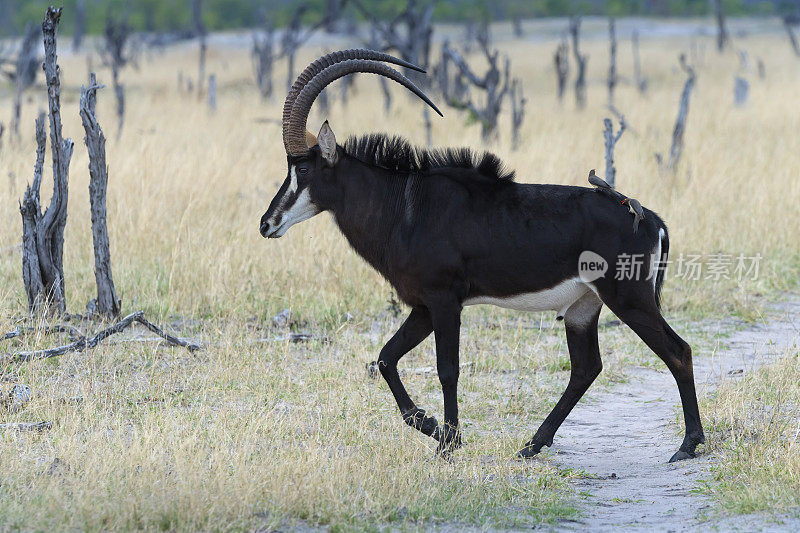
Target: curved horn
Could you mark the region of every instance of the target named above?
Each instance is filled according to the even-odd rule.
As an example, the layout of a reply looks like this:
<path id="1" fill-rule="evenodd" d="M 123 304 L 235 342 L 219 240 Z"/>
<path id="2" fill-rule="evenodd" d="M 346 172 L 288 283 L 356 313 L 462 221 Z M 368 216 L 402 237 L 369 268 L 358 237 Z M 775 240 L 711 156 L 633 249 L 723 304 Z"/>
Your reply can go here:
<path id="1" fill-rule="evenodd" d="M 287 152 L 291 155 L 301 155 L 309 152 L 305 134 L 307 120 L 312 104 L 321 91 L 330 83 L 350 73 L 372 73 L 381 75 L 399 83 L 410 90 L 442 116 L 441 112 L 431 100 L 412 82 L 400 73 L 385 64 L 366 60 L 347 60 L 327 67 L 306 84 L 297 96 L 293 106 L 289 123 L 290 125 L 285 137 Z"/>
<path id="2" fill-rule="evenodd" d="M 359 59 L 381 61 L 395 64 L 424 73 L 425 70 L 411 63 L 382 52 L 365 49 L 350 49 L 326 54 L 309 65 L 296 79 L 289 90 L 283 107 L 282 122 L 284 144 L 288 153 L 287 137 L 293 104 L 297 96 L 303 88 L 313 77 L 326 68 L 336 63 L 348 60 Z"/>

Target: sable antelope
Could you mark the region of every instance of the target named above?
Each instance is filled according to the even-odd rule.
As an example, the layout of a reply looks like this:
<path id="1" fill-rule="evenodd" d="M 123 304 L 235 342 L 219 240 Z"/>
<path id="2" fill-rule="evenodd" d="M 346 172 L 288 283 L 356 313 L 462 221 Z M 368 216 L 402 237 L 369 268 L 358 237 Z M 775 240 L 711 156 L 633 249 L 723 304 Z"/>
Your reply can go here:
<path id="1" fill-rule="evenodd" d="M 349 50 L 325 55 L 307 67 L 290 89 L 283 108 L 283 138 L 287 154 L 288 175 L 261 220 L 260 231 L 264 237 L 281 238 L 291 226 L 327 210 L 353 249 L 392 284 L 400 298 L 412 308 L 408 318 L 380 352 L 378 365 L 407 424 L 439 441 L 438 452 L 448 454 L 461 444 L 457 400 L 460 316 L 464 305 L 487 304 L 527 311 L 555 310 L 565 323 L 571 366 L 570 380 L 559 402 L 518 455 L 528 458 L 552 443 L 555 432 L 602 369 L 597 330 L 599 312 L 604 303 L 664 361 L 678 383 L 687 431 L 683 443 L 669 461 L 694 457 L 696 446 L 704 441 L 694 386 L 691 349 L 671 328 L 661 315 L 659 298 L 669 246 L 666 224 L 653 212 L 615 192 L 593 177 L 596 188 L 514 183 L 514 173 L 506 171 L 497 156 L 463 149 L 432 150 L 413 147 L 401 138 L 378 134 L 350 138 L 340 146 L 326 120 L 316 137 L 305 129 L 310 107 L 322 89 L 336 79 L 354 72 L 378 73 L 407 87 L 438 112 L 436 106 L 409 80 L 383 62 L 421 69 L 385 54 L 366 50 Z M 435 336 L 437 369 L 444 396 L 444 421 L 442 425 L 415 405 L 402 384 L 397 369 L 398 360 L 433 332 Z M 589 276 L 581 273 L 582 254 L 590 254 L 591 263 L 617 264 L 616 259 L 625 255 L 649 258 L 640 275 L 629 279 L 602 272 Z M 639 226 L 634 230 L 631 212 Z"/>

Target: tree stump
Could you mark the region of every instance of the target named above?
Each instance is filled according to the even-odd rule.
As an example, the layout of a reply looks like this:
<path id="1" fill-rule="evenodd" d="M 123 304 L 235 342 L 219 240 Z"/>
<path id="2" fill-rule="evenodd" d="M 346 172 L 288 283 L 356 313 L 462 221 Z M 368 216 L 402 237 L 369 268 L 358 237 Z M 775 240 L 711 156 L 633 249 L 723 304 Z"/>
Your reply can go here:
<path id="1" fill-rule="evenodd" d="M 120 313 L 120 303 L 116 295 L 111 269 L 110 248 L 107 225 L 107 213 L 106 204 L 108 177 L 105 146 L 106 139 L 96 117 L 96 91 L 103 86 L 97 86 L 95 74 L 91 73 L 88 88 L 81 87 L 80 114 L 86 135 L 84 139 L 89 153 L 90 193 L 91 214 L 97 295 L 95 307 L 97 313 L 107 317 L 117 317 Z"/>
<path id="2" fill-rule="evenodd" d="M 40 193 L 46 146 L 45 117 L 42 113 L 36 120 L 37 153 L 32 186 L 28 186 L 20 206 L 23 223 L 23 253 L 22 257 L 23 279 L 28 300 L 29 313 L 38 314 L 49 312 L 63 313 L 66 309 L 63 264 L 64 231 L 67 215 L 68 191 L 68 171 L 73 148 L 72 139 L 63 139 L 60 114 L 60 85 L 56 49 L 56 31 L 62 10 L 49 7 L 42 25 L 45 53 L 44 68 L 48 95 L 50 131 L 53 166 L 53 193 L 49 207 L 42 213 L 40 209 Z"/>

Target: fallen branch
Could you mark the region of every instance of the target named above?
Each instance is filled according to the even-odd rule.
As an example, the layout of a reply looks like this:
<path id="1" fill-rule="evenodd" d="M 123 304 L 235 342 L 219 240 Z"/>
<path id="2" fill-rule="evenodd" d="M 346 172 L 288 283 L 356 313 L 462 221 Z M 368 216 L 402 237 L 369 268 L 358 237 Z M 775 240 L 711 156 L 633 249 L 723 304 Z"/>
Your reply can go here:
<path id="1" fill-rule="evenodd" d="M 30 327 L 19 326 L 15 329 L 7 333 L 3 334 L 0 340 L 7 340 L 23 336 L 27 333 L 33 332 L 46 334 L 63 333 L 69 333 L 71 338 L 75 338 L 75 339 L 83 337 L 82 333 L 74 327 L 65 325 L 52 325 L 54 326 Z"/>
<path id="2" fill-rule="evenodd" d="M 48 349 L 8 354 L 2 359 L 4 363 L 25 362 L 59 356 L 71 352 L 79 352 L 95 347 L 106 338 L 119 333 L 131 326 L 134 322 L 138 322 L 147 329 L 165 340 L 172 345 L 185 347 L 191 352 L 202 349 L 202 345 L 175 337 L 166 333 L 158 327 L 145 319 L 142 311 L 137 311 L 127 316 L 115 324 L 103 330 L 88 338 L 84 336 L 69 344 Z"/>
<path id="3" fill-rule="evenodd" d="M 51 429 L 53 425 L 53 421 L 43 421 L 38 423 L 8 423 L 0 424 L 0 431 L 7 430 L 23 432 L 35 431 L 40 432 Z"/>

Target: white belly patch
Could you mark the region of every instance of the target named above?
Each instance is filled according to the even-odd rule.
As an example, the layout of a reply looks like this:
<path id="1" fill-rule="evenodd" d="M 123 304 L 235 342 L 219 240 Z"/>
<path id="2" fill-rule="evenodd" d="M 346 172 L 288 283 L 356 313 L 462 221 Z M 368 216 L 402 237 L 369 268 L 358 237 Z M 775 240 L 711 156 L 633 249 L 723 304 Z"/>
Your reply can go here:
<path id="1" fill-rule="evenodd" d="M 573 278 L 564 281 L 551 288 L 535 292 L 525 293 L 507 297 L 496 297 L 484 296 L 469 298 L 463 302 L 463 306 L 482 304 L 488 304 L 510 309 L 525 311 L 545 311 L 550 310 L 557 311 L 559 317 L 563 317 L 569 307 L 575 302 L 592 289 L 589 285 L 585 283 L 579 278 Z"/>

